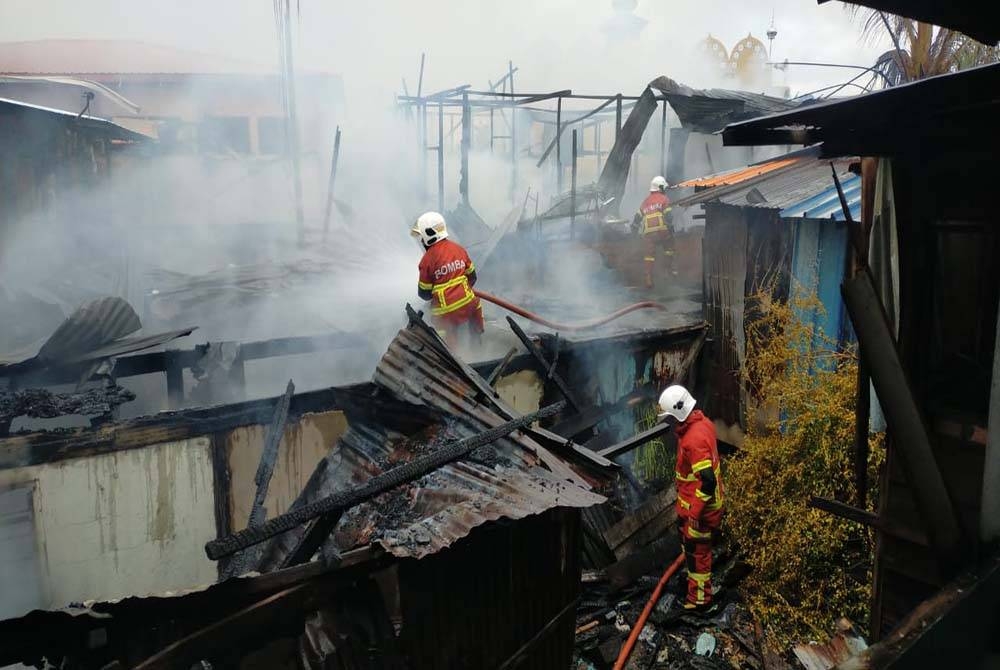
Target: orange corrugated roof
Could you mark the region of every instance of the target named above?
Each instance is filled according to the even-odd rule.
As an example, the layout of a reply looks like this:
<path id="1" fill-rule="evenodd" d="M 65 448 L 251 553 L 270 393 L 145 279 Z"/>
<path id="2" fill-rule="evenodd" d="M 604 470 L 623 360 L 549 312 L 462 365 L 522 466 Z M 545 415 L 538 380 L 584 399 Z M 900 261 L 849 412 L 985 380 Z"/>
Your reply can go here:
<path id="1" fill-rule="evenodd" d="M 802 160 L 801 156 L 786 158 L 780 158 L 769 162 L 743 168 L 721 174 L 687 180 L 677 185 L 679 187 L 707 187 L 737 184 L 794 164 Z"/>

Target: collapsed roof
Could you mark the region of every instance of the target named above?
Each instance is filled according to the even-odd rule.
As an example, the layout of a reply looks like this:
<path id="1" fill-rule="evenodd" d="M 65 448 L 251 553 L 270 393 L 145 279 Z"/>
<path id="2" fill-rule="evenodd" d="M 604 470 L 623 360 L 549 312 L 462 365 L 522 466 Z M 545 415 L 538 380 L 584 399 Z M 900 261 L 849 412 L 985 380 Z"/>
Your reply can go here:
<path id="1" fill-rule="evenodd" d="M 579 474 L 535 439 L 538 428 L 514 433 L 474 452 L 466 459 L 446 465 L 402 487 L 387 492 L 349 511 L 327 543 L 336 554 L 374 542 L 396 556 L 418 558 L 437 552 L 467 535 L 473 528 L 500 518 L 518 519 L 558 507 L 587 507 L 604 501 Z M 294 511 L 340 491 L 357 488 L 374 476 L 426 453 L 430 446 L 472 437 L 518 416 L 474 370 L 452 356 L 437 334 L 412 310 L 409 325 L 400 331 L 377 366 L 373 380 L 377 390 L 367 406 L 348 410 L 349 429 L 319 465 L 290 511 Z M 265 551 L 259 569 L 264 572 L 282 565 L 309 530 L 304 525 L 278 536 Z M 414 431 L 415 418 L 423 425 Z"/>
<path id="2" fill-rule="evenodd" d="M 659 76 L 648 85 L 663 94 L 677 115 L 683 127 L 696 132 L 710 134 L 720 130 L 730 123 L 791 110 L 807 104 L 804 100 L 788 99 L 743 91 L 724 89 L 694 89 L 665 76 Z"/>

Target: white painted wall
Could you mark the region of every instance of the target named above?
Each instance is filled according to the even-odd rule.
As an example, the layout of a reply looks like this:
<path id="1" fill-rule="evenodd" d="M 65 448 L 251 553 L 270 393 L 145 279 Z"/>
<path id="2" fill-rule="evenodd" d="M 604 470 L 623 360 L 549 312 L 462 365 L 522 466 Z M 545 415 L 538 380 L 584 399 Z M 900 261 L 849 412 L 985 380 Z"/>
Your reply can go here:
<path id="1" fill-rule="evenodd" d="M 215 536 L 213 478 L 208 437 L 194 439 L 13 470 L 0 471 L 0 490 L 34 481 L 34 529 L 41 592 L 39 600 L 45 607 L 58 608 L 70 603 L 180 590 L 216 581 L 216 565 L 204 556 L 203 544 Z"/>

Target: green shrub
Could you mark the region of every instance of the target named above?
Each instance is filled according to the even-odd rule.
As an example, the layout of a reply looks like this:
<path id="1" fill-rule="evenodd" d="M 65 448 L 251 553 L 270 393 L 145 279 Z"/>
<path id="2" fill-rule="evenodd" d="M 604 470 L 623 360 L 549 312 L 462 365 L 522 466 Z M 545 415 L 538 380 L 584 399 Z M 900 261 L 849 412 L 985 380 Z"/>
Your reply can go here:
<path id="1" fill-rule="evenodd" d="M 816 299 L 794 295 L 789 303 L 772 301 L 765 292 L 749 302 L 744 381 L 748 399 L 746 440 L 738 455 L 729 460 L 725 474 L 728 508 L 726 526 L 754 570 L 741 587 L 749 605 L 774 642 L 783 646 L 794 640 L 825 638 L 838 617 L 845 616 L 864 627 L 869 619 L 874 538 L 871 530 L 808 506 L 811 494 L 855 503 L 854 468 L 854 445 L 857 374 L 856 351 L 842 352 L 809 323 L 795 317 L 822 308 Z M 884 455 L 881 435 L 870 437 L 868 501 L 876 500 L 878 474 Z"/>

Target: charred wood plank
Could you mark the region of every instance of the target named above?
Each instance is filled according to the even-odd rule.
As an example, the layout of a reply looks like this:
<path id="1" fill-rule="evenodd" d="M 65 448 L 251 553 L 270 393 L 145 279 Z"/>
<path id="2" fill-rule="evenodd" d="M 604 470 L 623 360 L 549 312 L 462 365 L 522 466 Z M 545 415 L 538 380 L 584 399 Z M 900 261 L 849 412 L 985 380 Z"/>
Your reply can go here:
<path id="1" fill-rule="evenodd" d="M 877 530 L 898 539 L 925 547 L 930 546 L 929 542 L 925 534 L 906 528 L 865 510 L 859 509 L 839 501 L 815 496 L 811 496 L 809 503 L 811 507 L 833 514 L 838 517 L 859 523 Z"/>
<path id="2" fill-rule="evenodd" d="M 512 347 L 503 358 L 490 373 L 486 381 L 490 386 L 494 386 L 497 381 L 507 367 L 514 356 L 516 355 L 517 349 Z"/>
<path id="3" fill-rule="evenodd" d="M 613 403 L 597 407 L 589 408 L 577 415 L 571 416 L 558 422 L 550 427 L 551 431 L 569 438 L 573 438 L 590 429 L 602 421 L 644 400 L 651 400 L 656 397 L 654 391 L 647 389 L 640 389 L 622 397 Z"/>
<path id="4" fill-rule="evenodd" d="M 659 423 L 640 433 L 620 442 L 613 444 L 598 451 L 599 455 L 610 459 L 627 452 L 663 435 L 669 432 L 672 428 L 668 423 Z"/>
<path id="5" fill-rule="evenodd" d="M 650 543 L 671 530 L 676 521 L 675 503 L 676 499 L 676 487 L 669 486 L 642 505 L 635 511 L 604 532 L 604 539 L 620 561 L 646 544 Z"/>
<path id="6" fill-rule="evenodd" d="M 259 526 L 264 520 L 265 516 L 264 504 L 269 487 L 272 478 L 280 444 L 287 421 L 290 404 L 295 388 L 293 381 L 289 380 L 284 394 L 279 401 L 267 431 L 264 445 L 255 478 L 256 491 L 248 522 L 249 527 Z"/>
<path id="7" fill-rule="evenodd" d="M 414 480 L 468 454 L 476 448 L 489 444 L 544 417 L 553 415 L 565 407 L 565 402 L 560 401 L 536 412 L 519 417 L 478 435 L 461 440 L 454 444 L 373 477 L 358 488 L 339 492 L 268 520 L 260 528 L 249 528 L 229 536 L 208 542 L 205 546 L 206 554 L 210 559 L 215 560 L 264 541 L 318 517 L 344 512 L 397 486 Z"/>
<path id="8" fill-rule="evenodd" d="M 543 375 L 548 374 L 570 406 L 578 413 L 581 411 L 582 407 L 564 380 L 555 371 L 536 344 L 532 341 L 512 317 L 508 316 L 507 320 L 512 330 L 528 351 L 535 359 L 539 366 L 539 370 Z"/>
<path id="9" fill-rule="evenodd" d="M 281 567 L 286 568 L 308 562 L 333 531 L 343 515 L 342 511 L 318 517 L 311 522 L 308 529 L 299 540 L 295 547 L 283 560 Z"/>
<path id="10" fill-rule="evenodd" d="M 842 283 L 842 294 L 853 324 L 890 431 L 893 437 L 893 443 L 922 516 L 926 520 L 928 535 L 936 554 L 946 571 L 953 570 L 962 563 L 962 536 L 955 509 L 933 452 L 924 420 L 910 387 L 881 302 L 869 272 L 865 271 Z"/>
<path id="11" fill-rule="evenodd" d="M 613 564 L 606 569 L 609 585 L 613 591 L 618 591 L 628 586 L 641 577 L 663 570 L 663 566 L 669 564 L 681 550 L 680 544 L 679 533 L 666 533 L 662 539 L 656 541 L 639 551 Z"/>
<path id="12" fill-rule="evenodd" d="M 277 458 L 280 444 L 287 421 L 290 403 L 294 393 L 294 382 L 289 380 L 285 393 L 278 402 L 271 422 L 268 427 L 255 477 L 256 492 L 247 523 L 248 528 L 258 527 L 264 522 L 266 515 L 264 505 Z M 260 559 L 251 552 L 243 552 L 234 556 L 224 572 L 227 577 L 242 574 Z"/>

